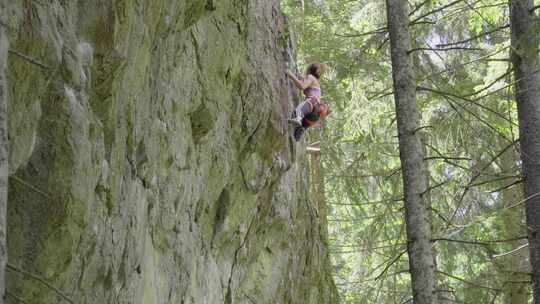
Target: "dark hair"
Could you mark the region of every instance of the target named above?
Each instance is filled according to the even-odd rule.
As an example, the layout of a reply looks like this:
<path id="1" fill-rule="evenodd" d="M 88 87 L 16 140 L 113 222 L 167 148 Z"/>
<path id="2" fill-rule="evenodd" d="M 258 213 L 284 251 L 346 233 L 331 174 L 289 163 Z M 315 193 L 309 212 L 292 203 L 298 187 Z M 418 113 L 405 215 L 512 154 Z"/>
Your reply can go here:
<path id="1" fill-rule="evenodd" d="M 311 63 L 307 68 L 307 74 L 311 74 L 312 75 L 316 78 L 319 79 L 324 71 L 325 69 L 325 65 L 320 63 Z"/>

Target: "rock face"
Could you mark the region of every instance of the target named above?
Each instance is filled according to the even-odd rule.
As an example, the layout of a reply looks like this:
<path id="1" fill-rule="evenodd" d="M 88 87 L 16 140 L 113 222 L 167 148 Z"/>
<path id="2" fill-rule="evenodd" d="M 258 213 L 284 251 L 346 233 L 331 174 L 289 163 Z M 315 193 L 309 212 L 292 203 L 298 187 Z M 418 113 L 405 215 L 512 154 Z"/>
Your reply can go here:
<path id="1" fill-rule="evenodd" d="M 330 272 L 321 220 L 308 195 L 309 173 L 305 153 L 291 145 L 287 132 L 286 114 L 291 110 L 294 95 L 284 74 L 289 37 L 277 0 L 140 0 L 0 0 L 1 25 L 9 40 L 10 53 L 0 52 L 7 62 L 10 168 L 7 221 L 8 237 L 7 303 L 17 303 L 13 295 L 29 303 L 197 303 L 338 303 Z M 27 273 L 34 274 L 58 289 L 68 300 Z"/>

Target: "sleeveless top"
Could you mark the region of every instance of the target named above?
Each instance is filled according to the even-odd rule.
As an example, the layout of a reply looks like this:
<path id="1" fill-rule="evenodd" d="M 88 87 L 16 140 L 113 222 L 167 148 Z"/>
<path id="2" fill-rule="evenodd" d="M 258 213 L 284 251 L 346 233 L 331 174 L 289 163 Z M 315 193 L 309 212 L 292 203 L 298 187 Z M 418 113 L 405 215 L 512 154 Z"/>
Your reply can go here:
<path id="1" fill-rule="evenodd" d="M 306 97 L 316 97 L 318 100 L 321 96 L 321 89 L 318 87 L 308 87 L 303 90 L 304 95 L 306 95 Z"/>

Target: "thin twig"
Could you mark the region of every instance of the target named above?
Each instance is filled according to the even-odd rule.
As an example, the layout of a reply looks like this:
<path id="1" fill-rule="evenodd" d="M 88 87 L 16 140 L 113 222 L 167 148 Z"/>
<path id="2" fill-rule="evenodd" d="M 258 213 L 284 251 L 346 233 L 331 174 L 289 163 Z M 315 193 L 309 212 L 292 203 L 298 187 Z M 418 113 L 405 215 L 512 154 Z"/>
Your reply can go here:
<path id="1" fill-rule="evenodd" d="M 426 0 L 424 1 L 418 5 L 413 9 L 412 9 L 410 13 L 409 11 L 409 16 L 411 16 L 415 13 L 427 3 L 431 0 Z"/>
<path id="2" fill-rule="evenodd" d="M 452 97 L 465 101 L 481 108 L 493 114 L 506 121 L 511 122 L 508 118 L 496 111 L 476 101 L 478 99 L 484 98 L 486 96 L 482 96 L 475 99 L 470 99 L 465 96 L 458 95 L 450 92 L 446 92 L 436 89 L 420 86 L 416 88 L 419 91 L 424 91 L 436 94 L 445 97 Z"/>
<path id="3" fill-rule="evenodd" d="M 464 157 L 458 157 L 440 156 L 433 156 L 431 157 L 427 157 L 423 159 L 426 160 L 459 160 L 470 161 L 471 159 L 472 158 Z"/>
<path id="4" fill-rule="evenodd" d="M 520 250 L 529 246 L 528 242 L 508 252 L 503 253 L 494 255 L 491 256 L 494 258 L 496 258 L 505 256 L 510 255 Z"/>
<path id="5" fill-rule="evenodd" d="M 352 37 L 360 37 L 370 35 L 379 34 L 383 34 L 387 32 L 387 27 L 383 27 L 371 31 L 359 33 L 349 34 L 341 34 L 335 33 L 336 36 L 349 38 Z"/>
<path id="6" fill-rule="evenodd" d="M 37 193 L 38 193 L 49 199 L 51 199 L 51 196 L 44 191 L 39 189 L 14 175 L 12 176 L 10 176 L 10 178 L 16 181 L 34 191 Z"/>
<path id="7" fill-rule="evenodd" d="M 463 192 L 460 197 L 460 200 L 457 202 L 456 207 L 453 212 L 449 220 L 451 224 L 457 214 L 458 211 L 461 206 L 466 195 L 472 186 L 474 182 L 486 169 L 490 167 L 492 163 L 496 161 L 502 155 L 511 147 L 516 143 L 512 141 L 512 143 L 508 145 L 503 149 L 496 154 L 490 161 L 479 170 L 477 174 L 474 175 L 466 186 L 464 191 Z"/>
<path id="8" fill-rule="evenodd" d="M 420 194 L 423 195 L 433 190 L 446 184 L 450 182 L 449 178 L 448 180 L 446 180 L 437 184 L 430 186 L 424 191 Z"/>
<path id="9" fill-rule="evenodd" d="M 48 66 L 29 56 L 15 50 L 11 49 L 9 49 L 8 52 L 17 56 L 29 62 L 42 68 L 47 70 L 51 68 Z"/>
<path id="10" fill-rule="evenodd" d="M 513 176 L 498 176 L 495 178 L 487 180 L 482 181 L 468 185 L 471 187 L 477 187 L 483 185 L 488 184 L 499 181 L 504 180 L 515 178 L 517 178 L 520 176 L 511 175 Z"/>
<path id="11" fill-rule="evenodd" d="M 454 5 L 459 3 L 463 1 L 464 0 L 457 0 L 445 5 L 444 5 L 440 7 L 426 13 L 416 18 L 412 21 L 411 22 L 413 23 L 422 19 L 432 14 L 436 13 Z"/>
<path id="12" fill-rule="evenodd" d="M 493 288 L 488 286 L 484 286 L 464 279 L 453 275 L 439 270 L 436 270 L 436 272 L 443 275 L 454 279 L 470 285 L 473 286 L 481 288 L 495 291 L 499 291 L 501 289 Z"/>
<path id="13" fill-rule="evenodd" d="M 448 19 L 456 15 L 458 15 L 471 9 L 471 7 L 466 5 L 453 11 L 448 14 L 442 16 L 439 20 Z M 474 6 L 474 9 L 479 9 L 495 7 L 503 6 L 507 6 L 509 2 L 501 2 L 497 3 L 484 5 Z M 482 2 L 477 0 L 474 4 L 478 3 L 476 2 Z"/>
<path id="14" fill-rule="evenodd" d="M 418 21 L 413 23 L 409 24 L 411 25 L 413 25 L 428 24 L 433 25 L 437 23 L 434 21 Z"/>
<path id="15" fill-rule="evenodd" d="M 510 47 L 506 46 L 501 49 L 477 58 L 460 64 L 455 66 L 446 68 L 440 71 L 434 72 L 425 76 L 424 78 L 419 81 L 425 81 L 423 80 L 434 78 L 432 77 L 437 76 L 444 73 L 457 70 L 457 68 L 462 68 L 470 64 L 472 64 L 481 61 L 487 60 L 492 56 L 496 55 L 504 51 Z"/>
<path id="16" fill-rule="evenodd" d="M 394 91 L 389 91 L 391 92 L 385 92 L 385 93 L 373 96 L 368 96 L 367 99 L 371 101 L 374 100 L 378 99 L 394 94 Z"/>
<path id="17" fill-rule="evenodd" d="M 375 281 L 379 280 L 388 270 L 392 265 L 398 261 L 401 257 L 402 256 L 408 251 L 405 250 L 403 251 L 402 251 L 389 263 L 386 266 L 383 270 L 375 279 Z"/>
<path id="18" fill-rule="evenodd" d="M 492 26 L 494 25 L 487 19 L 483 16 L 483 15 L 477 8 L 470 4 L 465 0 L 464 1 L 469 8 L 469 9 L 473 11 L 486 23 Z"/>
<path id="19" fill-rule="evenodd" d="M 509 75 L 512 70 L 510 67 L 507 71 L 495 79 L 490 83 L 479 90 L 461 96 L 464 97 L 469 97 L 477 95 L 482 92 L 489 89 L 490 88 L 494 85 L 501 80 L 505 78 Z"/>
<path id="20" fill-rule="evenodd" d="M 61 291 L 47 282 L 45 280 L 38 276 L 18 268 L 10 264 L 6 264 L 6 269 L 16 272 L 33 279 L 41 283 L 47 287 L 52 290 L 61 297 L 68 302 L 72 304 L 74 304 L 74 302 Z"/>
<path id="21" fill-rule="evenodd" d="M 462 50 L 469 51 L 479 51 L 483 50 L 482 48 L 478 48 L 460 47 L 438 48 L 422 47 L 418 47 L 420 48 L 414 48 L 408 51 L 407 53 L 410 54 L 413 52 L 418 51 L 432 51 L 436 52 L 443 51 Z"/>
<path id="22" fill-rule="evenodd" d="M 466 244 L 477 245 L 486 246 L 498 243 L 504 243 L 517 241 L 527 239 L 527 236 L 520 236 L 522 237 L 510 238 L 512 239 L 494 240 L 462 240 L 446 238 L 436 238 L 431 240 L 434 242 L 442 241 L 449 242 L 463 243 Z"/>
<path id="23" fill-rule="evenodd" d="M 535 197 L 540 195 L 540 192 L 538 192 L 536 193 L 531 195 L 525 198 L 517 203 L 511 205 L 505 208 L 510 209 L 511 209 L 516 207 Z"/>
<path id="24" fill-rule="evenodd" d="M 490 193 L 494 193 L 499 192 L 503 190 L 505 190 L 523 182 L 523 179 L 519 179 L 509 184 L 496 189 L 490 191 Z"/>
<path id="25" fill-rule="evenodd" d="M 15 300 L 20 303 L 24 304 L 28 304 L 29 303 L 23 300 L 23 299 L 19 297 L 7 290 L 5 292 L 6 296 L 7 296 Z"/>

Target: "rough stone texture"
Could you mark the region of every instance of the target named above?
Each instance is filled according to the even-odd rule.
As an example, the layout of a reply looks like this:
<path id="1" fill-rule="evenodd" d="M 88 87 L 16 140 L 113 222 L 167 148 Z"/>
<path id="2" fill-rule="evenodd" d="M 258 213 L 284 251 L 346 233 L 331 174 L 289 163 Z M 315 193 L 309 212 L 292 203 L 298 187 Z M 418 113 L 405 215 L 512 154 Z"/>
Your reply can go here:
<path id="1" fill-rule="evenodd" d="M 287 133 L 286 118 L 293 96 L 284 73 L 288 37 L 278 0 L 227 1 L 161 0 L 144 1 L 126 0 L 0 0 L 12 51 L 8 58 L 9 101 L 8 109 L 11 146 L 8 215 L 8 252 L 10 265 L 41 277 L 78 303 L 337 303 L 319 218 L 314 205 L 308 200 L 308 175 L 305 154 L 292 146 Z M 7 290 L 29 303 L 62 303 L 62 298 L 41 283 L 13 270 L 8 273 Z"/>
<path id="2" fill-rule="evenodd" d="M 3 303 L 3 300 L 5 288 L 5 269 L 7 261 L 7 248 L 6 243 L 7 227 L 6 218 L 7 208 L 8 170 L 8 151 L 7 114 L 7 108 L 8 90 L 5 71 L 6 72 L 8 45 L 6 34 L 4 28 L 0 24 L 0 303 Z M 2 22 L 2 16 L 0 12 L 0 22 Z"/>

